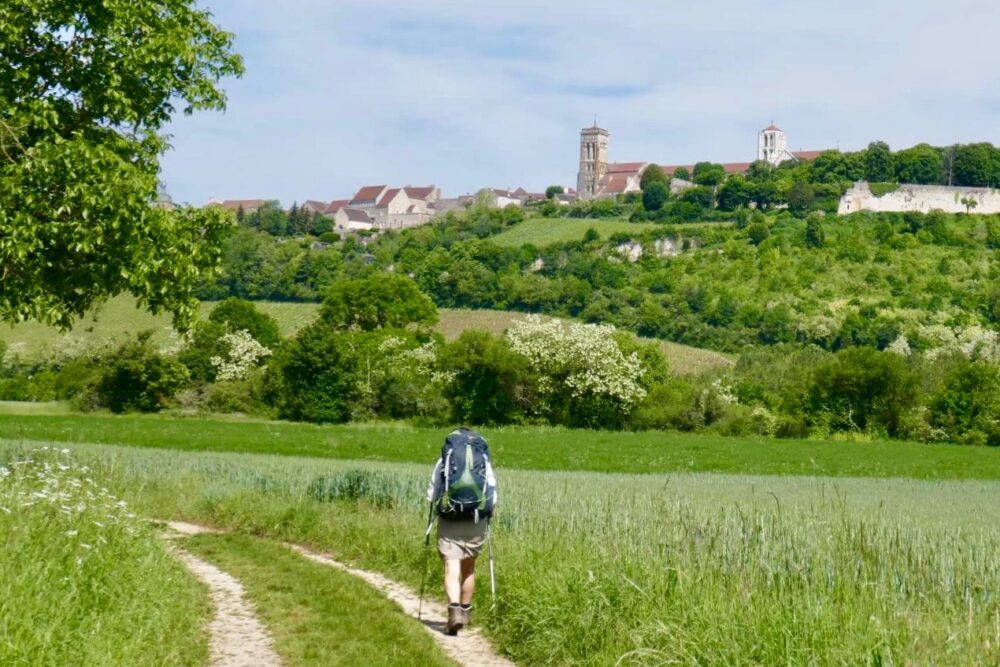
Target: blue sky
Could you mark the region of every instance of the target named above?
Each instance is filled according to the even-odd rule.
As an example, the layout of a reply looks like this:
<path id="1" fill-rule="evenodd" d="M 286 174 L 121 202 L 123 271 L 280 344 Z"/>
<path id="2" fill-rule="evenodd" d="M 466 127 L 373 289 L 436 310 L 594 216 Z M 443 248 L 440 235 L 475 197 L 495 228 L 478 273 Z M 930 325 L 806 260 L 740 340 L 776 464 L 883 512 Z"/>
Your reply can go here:
<path id="1" fill-rule="evenodd" d="M 229 109 L 177 118 L 170 128 L 173 148 L 162 160 L 164 180 L 173 199 L 198 204 L 216 198 L 275 198 L 284 202 L 346 198 L 363 184 L 438 184 L 449 197 L 487 186 L 541 189 L 552 183 L 575 184 L 578 131 L 594 119 L 611 132 L 611 160 L 687 163 L 699 160 L 746 161 L 754 158 L 757 131 L 773 120 L 787 132 L 792 149 L 858 148 L 877 138 L 897 149 L 919 143 L 1000 142 L 1000 4 L 992 0 L 848 0 L 836 3 L 780 0 L 683 2 L 642 0 L 615 3 L 584 0 L 432 1 L 370 0 L 202 0 L 222 27 L 233 32 L 248 69 L 243 79 L 226 81 Z"/>

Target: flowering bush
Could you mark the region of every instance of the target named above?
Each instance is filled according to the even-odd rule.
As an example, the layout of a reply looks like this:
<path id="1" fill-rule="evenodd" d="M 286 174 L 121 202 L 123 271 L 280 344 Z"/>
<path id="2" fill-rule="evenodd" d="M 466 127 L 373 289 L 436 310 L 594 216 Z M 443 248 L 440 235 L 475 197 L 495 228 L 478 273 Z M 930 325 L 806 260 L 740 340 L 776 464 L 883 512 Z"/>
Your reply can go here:
<path id="1" fill-rule="evenodd" d="M 524 320 L 515 322 L 508 330 L 506 336 L 512 350 L 526 358 L 533 370 L 540 374 L 538 389 L 547 404 L 541 407 L 549 413 L 559 405 L 572 412 L 581 411 L 579 418 L 585 422 L 603 408 L 628 412 L 645 397 L 646 391 L 640 382 L 644 373 L 643 365 L 637 353 L 624 354 L 614 337 L 615 327 L 608 325 L 566 323 L 555 320 L 544 321 L 537 316 L 530 316 Z"/>
<path id="2" fill-rule="evenodd" d="M 216 379 L 224 381 L 245 379 L 249 373 L 262 359 L 271 355 L 272 351 L 255 340 L 247 330 L 240 330 L 233 333 L 228 333 L 221 336 L 220 340 L 224 346 L 228 348 L 228 352 L 225 357 L 219 356 L 214 356 L 209 360 L 216 372 Z"/>

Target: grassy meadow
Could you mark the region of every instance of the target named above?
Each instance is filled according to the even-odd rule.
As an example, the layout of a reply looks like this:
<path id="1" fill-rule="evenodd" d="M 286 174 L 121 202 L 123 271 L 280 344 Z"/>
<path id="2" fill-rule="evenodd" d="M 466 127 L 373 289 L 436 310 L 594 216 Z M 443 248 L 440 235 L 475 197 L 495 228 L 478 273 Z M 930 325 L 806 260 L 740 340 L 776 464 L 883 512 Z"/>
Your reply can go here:
<path id="1" fill-rule="evenodd" d="M 0 535 L 4 536 L 0 557 L 0 664 L 7 666 L 98 665 L 110 667 L 203 665 L 207 655 L 207 636 L 204 625 L 209 613 L 207 595 L 173 558 L 145 521 L 102 485 L 108 481 L 55 448 L 4 447 L 0 452 Z"/>
<path id="2" fill-rule="evenodd" d="M 640 235 L 647 231 L 662 230 L 665 225 L 648 222 L 631 222 L 626 218 L 554 218 L 528 217 L 523 221 L 493 237 L 493 241 L 501 246 L 518 247 L 528 244 L 540 247 L 563 242 L 581 241 L 589 229 L 593 228 L 604 241 L 616 234 Z M 719 226 L 720 223 L 710 222 L 708 223 L 688 223 L 677 226 L 678 231 L 707 226 Z"/>
<path id="3" fill-rule="evenodd" d="M 933 480 L 961 479 L 1000 480 L 1000 452 L 994 448 L 900 442 L 849 442 L 733 437 L 667 432 L 620 432 L 513 426 L 482 430 L 503 466 L 524 470 L 657 473 L 690 472 L 841 477 L 900 477 Z M 202 418 L 147 415 L 21 415 L 0 413 L 0 432 L 5 438 L 66 443 L 101 443 L 176 450 L 247 453 L 352 460 L 422 463 L 434 461 L 440 450 L 444 430 L 397 423 L 326 425 L 228 418 Z"/>
<path id="4" fill-rule="evenodd" d="M 504 492 L 494 536 L 499 595 L 492 610 L 487 585 L 480 585 L 475 606 L 482 626 L 504 652 L 520 664 L 635 665 L 988 665 L 1000 661 L 1000 606 L 994 593 L 1000 585 L 1000 504 L 1000 482 L 841 478 L 688 473 L 639 475 L 520 470 L 503 465 L 498 471 Z M 422 572 L 423 491 L 430 462 L 423 465 L 74 445 L 75 455 L 147 516 L 187 518 L 266 538 L 298 541 L 419 586 Z M 257 558 L 252 544 L 248 556 L 222 555 L 228 561 Z M 433 559 L 432 581 L 437 581 L 440 565 Z M 25 446 L 7 441 L 0 452 Z M 896 455 L 904 461 L 912 452 L 900 449 Z"/>
<path id="5" fill-rule="evenodd" d="M 121 296 L 112 299 L 82 319 L 68 333 L 33 321 L 14 325 L 0 324 L 0 341 L 7 345 L 7 354 L 35 360 L 50 355 L 53 350 L 81 350 L 89 345 L 97 345 L 112 341 L 122 341 L 143 331 L 152 330 L 154 344 L 167 347 L 178 340 L 168 315 L 152 315 L 147 311 L 137 308 L 133 299 Z M 515 321 L 528 317 L 523 313 L 487 310 L 440 309 L 436 329 L 447 340 L 454 340 L 465 330 L 484 330 L 499 336 Z M 684 375 L 692 375 L 733 366 L 734 356 L 666 341 L 655 341 L 661 349 L 672 372 Z M 319 306 L 315 303 L 257 301 L 256 308 L 276 318 L 283 337 L 291 336 L 315 319 Z M 207 318 L 215 302 L 201 302 L 200 317 Z"/>

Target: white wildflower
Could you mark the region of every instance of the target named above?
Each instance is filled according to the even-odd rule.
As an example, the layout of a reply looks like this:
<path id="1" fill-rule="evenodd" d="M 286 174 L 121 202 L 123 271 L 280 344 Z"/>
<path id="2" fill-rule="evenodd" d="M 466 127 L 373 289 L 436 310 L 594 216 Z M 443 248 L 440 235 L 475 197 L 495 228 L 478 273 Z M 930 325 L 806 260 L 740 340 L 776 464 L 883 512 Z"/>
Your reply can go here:
<path id="1" fill-rule="evenodd" d="M 911 348 L 908 340 L 905 335 L 901 334 L 886 348 L 885 351 L 903 357 L 908 357 L 911 353 Z"/>

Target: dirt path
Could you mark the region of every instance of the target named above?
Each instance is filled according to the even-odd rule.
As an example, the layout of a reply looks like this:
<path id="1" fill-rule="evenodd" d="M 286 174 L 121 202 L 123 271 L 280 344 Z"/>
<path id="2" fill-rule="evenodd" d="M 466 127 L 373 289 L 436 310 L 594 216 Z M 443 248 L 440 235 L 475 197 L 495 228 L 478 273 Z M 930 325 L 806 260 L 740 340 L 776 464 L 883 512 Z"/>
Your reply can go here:
<path id="1" fill-rule="evenodd" d="M 512 662 L 495 654 L 488 640 L 476 630 L 464 629 L 455 637 L 444 634 L 444 622 L 447 612 L 446 608 L 442 603 L 425 600 L 423 604 L 421 621 L 447 655 L 464 667 L 515 667 Z M 356 568 L 337 561 L 327 555 L 316 553 L 297 545 L 286 543 L 286 546 L 312 561 L 335 568 L 360 578 L 382 592 L 408 615 L 417 619 L 420 604 L 418 594 L 408 587 L 393 581 L 380 574 Z"/>
<path id="2" fill-rule="evenodd" d="M 281 661 L 273 648 L 273 644 L 266 628 L 257 617 L 251 605 L 245 598 L 243 588 L 239 581 L 227 573 L 175 546 L 171 546 L 171 550 L 188 569 L 209 588 L 210 596 L 214 611 L 209 627 L 210 667 L 280 667 Z M 165 537 L 187 536 L 213 531 L 189 524 L 170 522 L 167 525 L 173 534 L 168 533 Z"/>
<path id="3" fill-rule="evenodd" d="M 425 599 L 422 610 L 421 621 L 447 655 L 464 667 L 516 667 L 511 661 L 496 655 L 488 640 L 476 629 L 464 629 L 455 637 L 444 634 L 444 621 L 447 611 L 443 604 Z M 376 573 L 346 565 L 325 554 L 316 553 L 298 545 L 285 543 L 287 547 L 314 562 L 337 569 L 362 579 L 380 591 L 396 604 L 409 616 L 417 618 L 420 604 L 418 594 L 410 588 Z M 221 532 L 209 528 L 181 522 L 166 522 L 167 526 L 177 535 L 190 535 Z M 212 663 L 213 666 L 240 667 L 277 665 L 279 662 L 245 662 Z M 239 587 L 238 581 L 233 580 L 234 584 Z"/>

